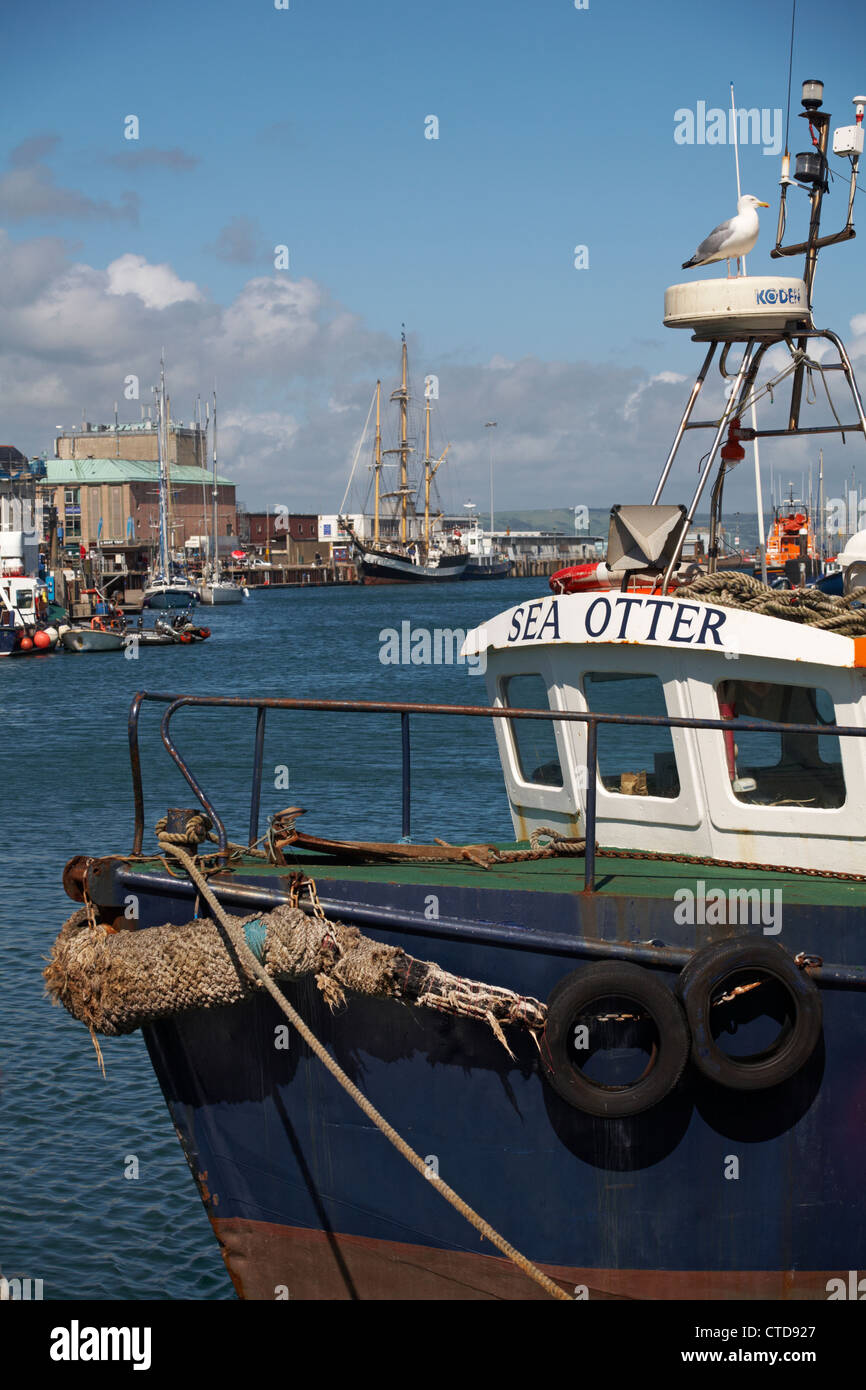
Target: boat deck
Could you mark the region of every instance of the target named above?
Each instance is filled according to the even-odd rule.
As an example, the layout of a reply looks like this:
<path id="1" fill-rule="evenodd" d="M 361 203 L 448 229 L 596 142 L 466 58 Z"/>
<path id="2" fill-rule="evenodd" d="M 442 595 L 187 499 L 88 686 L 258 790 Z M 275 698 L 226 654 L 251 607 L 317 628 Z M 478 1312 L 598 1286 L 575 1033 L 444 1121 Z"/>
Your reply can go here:
<path id="1" fill-rule="evenodd" d="M 469 862 L 416 861 L 361 864 L 298 849 L 281 867 L 251 856 L 235 859 L 216 878 L 216 886 L 225 886 L 229 878 L 254 885 L 261 880 L 273 881 L 300 871 L 322 884 L 333 882 L 384 885 L 400 888 L 450 888 L 466 890 L 568 894 L 583 893 L 584 857 L 578 855 L 496 864 L 487 869 Z M 708 888 L 781 890 L 786 903 L 849 907 L 866 906 L 866 881 L 778 869 L 723 866 L 641 856 L 618 858 L 601 849 L 597 851 L 595 894 L 670 899 L 676 890 L 703 882 Z M 163 859 L 136 861 L 136 871 L 144 875 L 166 873 Z M 496 844 L 498 851 L 530 850 L 528 841 Z"/>

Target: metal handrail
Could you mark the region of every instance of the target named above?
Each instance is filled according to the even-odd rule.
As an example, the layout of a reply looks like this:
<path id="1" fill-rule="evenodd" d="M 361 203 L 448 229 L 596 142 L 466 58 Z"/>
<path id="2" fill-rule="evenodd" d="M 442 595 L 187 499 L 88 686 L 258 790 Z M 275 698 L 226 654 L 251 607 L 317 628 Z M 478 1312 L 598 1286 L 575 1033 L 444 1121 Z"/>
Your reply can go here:
<path id="1" fill-rule="evenodd" d="M 257 710 L 250 813 L 250 845 L 254 843 L 258 833 L 266 714 L 269 709 L 302 710 L 336 713 L 400 714 L 401 726 L 402 774 L 402 824 L 404 840 L 410 836 L 411 750 L 408 721 L 411 714 L 537 720 L 587 724 L 584 891 L 594 892 L 598 741 L 598 724 L 786 734 L 814 734 L 824 737 L 866 737 L 866 727 L 733 719 L 610 714 L 588 711 L 514 708 L 509 706 L 444 705 L 403 702 L 322 700 L 268 697 L 197 696 L 138 691 L 131 704 L 128 723 L 135 817 L 133 856 L 142 854 L 144 830 L 144 804 L 138 731 L 140 711 L 145 701 L 168 705 L 161 721 L 161 738 L 166 749 L 217 831 L 217 859 L 224 863 L 228 856 L 228 838 L 223 820 L 176 747 L 170 733 L 171 718 L 184 706 L 215 708 L 248 708 Z"/>

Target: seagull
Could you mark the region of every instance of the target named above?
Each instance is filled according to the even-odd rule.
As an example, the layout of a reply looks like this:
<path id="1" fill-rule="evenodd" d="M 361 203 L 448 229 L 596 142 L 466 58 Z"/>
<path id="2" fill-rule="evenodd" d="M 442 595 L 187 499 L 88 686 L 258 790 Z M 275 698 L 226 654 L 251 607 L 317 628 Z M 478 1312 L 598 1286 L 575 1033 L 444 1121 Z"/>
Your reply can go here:
<path id="1" fill-rule="evenodd" d="M 752 195 L 743 195 L 738 199 L 736 216 L 718 225 L 701 243 L 692 258 L 683 264 L 683 269 L 723 260 L 728 261 L 728 278 L 731 278 L 730 261 L 736 258 L 738 275 L 740 271 L 740 258 L 751 251 L 758 237 L 759 227 L 758 208 L 770 206 Z"/>

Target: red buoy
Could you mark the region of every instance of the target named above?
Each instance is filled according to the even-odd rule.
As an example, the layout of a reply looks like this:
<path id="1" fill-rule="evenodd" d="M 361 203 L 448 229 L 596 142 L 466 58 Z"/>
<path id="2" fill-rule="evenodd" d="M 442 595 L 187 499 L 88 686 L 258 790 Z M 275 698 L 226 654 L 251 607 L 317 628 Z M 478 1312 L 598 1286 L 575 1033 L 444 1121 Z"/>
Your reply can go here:
<path id="1" fill-rule="evenodd" d="M 28 651 L 32 649 L 34 644 L 31 638 L 25 635 L 20 642 L 20 650 L 24 651 Z"/>
<path id="2" fill-rule="evenodd" d="M 51 639 L 45 630 L 39 629 L 34 633 L 33 644 L 37 649 L 48 649 L 51 645 Z"/>

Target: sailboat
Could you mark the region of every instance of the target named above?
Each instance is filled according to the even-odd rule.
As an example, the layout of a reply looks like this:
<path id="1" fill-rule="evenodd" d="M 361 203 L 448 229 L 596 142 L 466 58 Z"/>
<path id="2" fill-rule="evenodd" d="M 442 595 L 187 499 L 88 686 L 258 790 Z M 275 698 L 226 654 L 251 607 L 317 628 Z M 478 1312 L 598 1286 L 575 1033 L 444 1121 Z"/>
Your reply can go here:
<path id="1" fill-rule="evenodd" d="M 435 526 L 439 515 L 431 516 L 431 491 L 434 478 L 449 449 L 433 461 L 430 449 L 430 394 L 425 395 L 425 451 L 423 476 L 424 504 L 423 520 L 418 514 L 415 500 L 422 480 L 410 480 L 409 457 L 414 451 L 409 441 L 408 419 L 409 409 L 408 360 L 405 331 L 402 336 L 402 360 L 401 385 L 391 394 L 390 401 L 398 403 L 400 414 L 400 435 L 397 447 L 383 451 L 381 428 L 381 381 L 376 384 L 376 437 L 373 470 L 375 494 L 372 543 L 366 542 L 347 518 L 341 517 L 341 524 L 352 540 L 354 557 L 362 582 L 366 584 L 442 581 L 461 579 L 470 557 L 458 538 Z M 399 488 L 383 493 L 381 486 L 384 455 L 399 455 L 400 479 Z M 383 518 L 381 503 L 391 499 L 396 503 L 391 516 Z M 398 535 L 386 535 L 386 530 L 398 530 Z"/>
<path id="2" fill-rule="evenodd" d="M 248 591 L 230 580 L 221 578 L 219 555 L 218 503 L 217 449 L 217 415 L 216 390 L 213 394 L 212 509 L 211 530 L 209 540 L 210 559 L 207 566 L 201 590 L 201 600 L 203 604 L 216 605 L 240 603 L 248 595 Z"/>
<path id="3" fill-rule="evenodd" d="M 178 609 L 190 607 L 199 601 L 200 594 L 187 578 L 178 572 L 172 561 L 169 540 L 168 507 L 168 465 L 170 430 L 170 417 L 166 394 L 164 360 L 161 358 L 161 377 L 159 390 L 155 392 L 157 404 L 157 437 L 159 468 L 158 562 L 151 570 L 144 592 L 144 606 L 156 609 Z"/>

